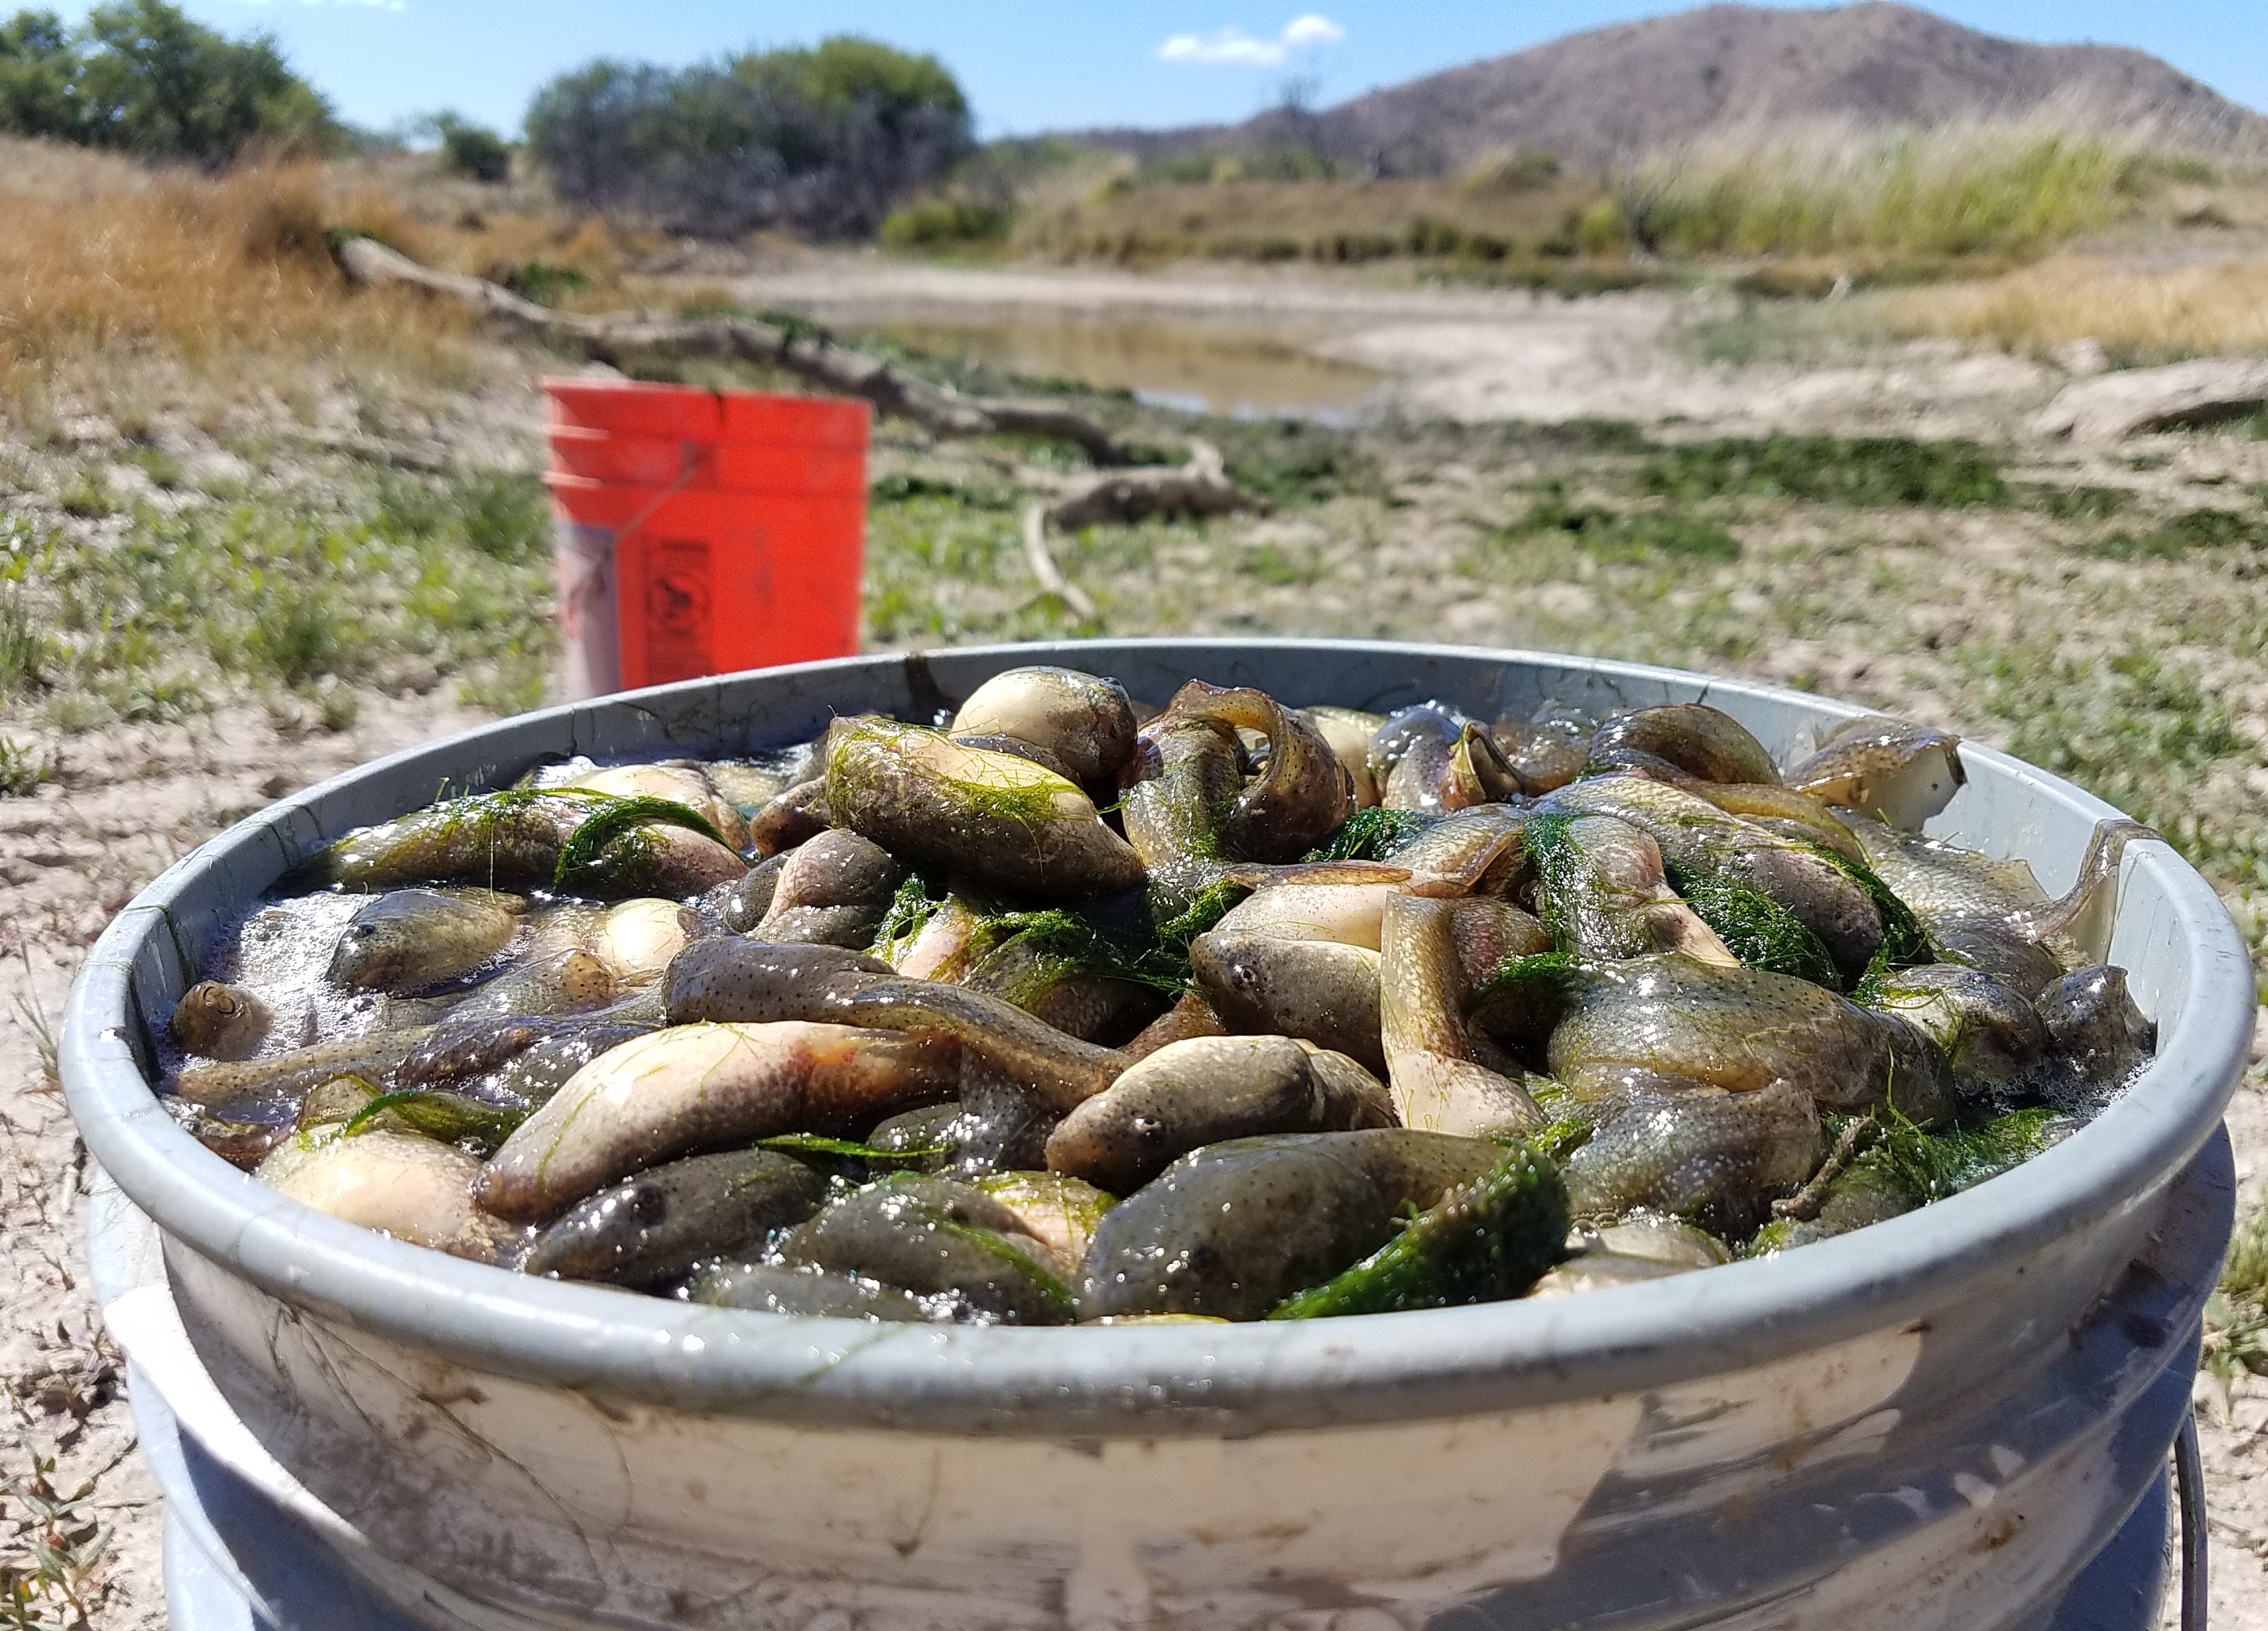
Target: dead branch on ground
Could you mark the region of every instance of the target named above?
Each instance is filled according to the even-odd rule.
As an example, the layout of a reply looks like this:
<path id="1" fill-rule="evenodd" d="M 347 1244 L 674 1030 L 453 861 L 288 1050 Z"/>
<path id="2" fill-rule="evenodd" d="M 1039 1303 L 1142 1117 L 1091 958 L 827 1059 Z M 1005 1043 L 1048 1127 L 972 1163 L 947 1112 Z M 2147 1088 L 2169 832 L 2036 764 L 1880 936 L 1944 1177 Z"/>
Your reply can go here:
<path id="1" fill-rule="evenodd" d="M 646 313 L 579 314 L 558 311 L 536 304 L 485 279 L 431 269 L 371 238 L 342 239 L 334 253 L 346 277 L 358 286 L 408 285 L 460 301 L 500 327 L 616 366 L 625 356 L 661 351 L 775 366 L 832 392 L 863 398 L 881 413 L 909 421 L 944 439 L 1001 433 L 1055 439 L 1078 444 L 1096 466 L 1120 467 L 1134 462 L 1133 450 L 1090 419 L 1057 404 L 969 398 L 909 376 L 884 362 L 812 335 L 798 335 L 765 322 L 732 315 L 681 316 Z"/>
<path id="2" fill-rule="evenodd" d="M 1048 510 L 1044 505 L 1035 502 L 1027 506 L 1022 520 L 1022 535 L 1027 565 L 1042 589 L 1056 595 L 1074 615 L 1084 620 L 1092 621 L 1097 616 L 1096 606 L 1084 590 L 1065 578 L 1051 555 L 1046 535 Z"/>
<path id="3" fill-rule="evenodd" d="M 1260 507 L 1257 501 L 1225 476 L 1221 453 L 1206 441 L 1192 438 L 1190 461 L 1179 467 L 1149 467 L 1116 471 L 1091 479 L 1047 510 L 1047 520 L 1066 531 L 1097 523 L 1128 523 L 1159 516 L 1181 515 L 1211 516 Z"/>

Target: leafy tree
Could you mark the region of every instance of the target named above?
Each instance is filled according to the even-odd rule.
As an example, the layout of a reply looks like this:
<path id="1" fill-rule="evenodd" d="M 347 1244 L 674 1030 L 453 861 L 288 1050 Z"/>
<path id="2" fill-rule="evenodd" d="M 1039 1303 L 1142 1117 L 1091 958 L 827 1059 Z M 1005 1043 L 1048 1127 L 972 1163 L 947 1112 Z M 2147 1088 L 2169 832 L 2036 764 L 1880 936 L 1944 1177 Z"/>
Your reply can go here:
<path id="1" fill-rule="evenodd" d="M 439 138 L 443 168 L 487 184 L 502 182 L 509 177 L 512 147 L 495 131 L 466 120 L 451 111 L 435 114 L 431 126 Z"/>
<path id="2" fill-rule="evenodd" d="M 67 33 L 59 18 L 51 12 L 24 11 L 0 25 L 0 130 L 72 137 L 77 117 L 73 92 L 77 64 Z"/>
<path id="3" fill-rule="evenodd" d="M 871 235 L 895 199 L 945 170 L 971 147 L 968 106 L 950 73 L 932 57 L 909 55 L 869 40 L 831 38 L 815 48 L 756 54 L 679 70 L 603 59 L 556 79 L 538 92 L 526 120 L 529 146 L 565 198 L 591 207 L 647 217 L 677 232 L 726 237 L 762 225 L 786 225 L 824 236 Z"/>
<path id="4" fill-rule="evenodd" d="M 744 55 L 733 61 L 732 70 L 747 83 L 839 114 L 868 106 L 898 122 L 939 114 L 966 122 L 969 113 L 962 91 L 949 71 L 934 56 L 910 55 L 860 36 L 831 36 L 812 50 L 793 48 Z"/>
<path id="5" fill-rule="evenodd" d="M 223 165 L 253 143 L 275 147 L 331 144 L 338 130 L 326 100 L 291 70 L 271 38 L 261 34 L 235 41 L 195 22 L 165 0 L 121 0 L 96 7 L 78 28 L 66 32 L 53 13 L 23 11 L 0 27 L 0 130 Z"/>

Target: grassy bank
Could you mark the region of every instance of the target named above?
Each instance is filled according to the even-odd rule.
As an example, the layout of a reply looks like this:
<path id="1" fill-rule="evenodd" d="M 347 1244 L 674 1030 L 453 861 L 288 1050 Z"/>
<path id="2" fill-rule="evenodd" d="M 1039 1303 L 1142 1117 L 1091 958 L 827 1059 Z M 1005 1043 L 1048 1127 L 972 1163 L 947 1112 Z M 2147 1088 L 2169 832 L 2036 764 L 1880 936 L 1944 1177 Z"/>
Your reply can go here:
<path id="1" fill-rule="evenodd" d="M 1653 253 L 1736 256 L 1871 254 L 1926 261 L 1961 255 L 2032 254 L 2146 211 L 2176 182 L 2194 186 L 2219 181 L 2219 173 L 2201 159 L 2153 150 L 2136 138 L 2110 139 L 2036 121 L 1954 124 L 1923 131 L 1881 131 L 1840 126 L 1771 132 L 1642 164 L 1614 190 L 1627 235 Z"/>
<path id="2" fill-rule="evenodd" d="M 1767 129 L 1600 168 L 1563 167 L 1547 153 L 1494 155 L 1453 176 L 1381 179 L 1303 151 L 1192 153 L 1146 164 L 1046 144 L 1002 144 L 934 196 L 901 210 L 885 240 L 909 253 L 1030 255 L 1145 266 L 1179 259 L 1391 265 L 1467 279 L 1528 282 L 1579 290 L 1672 279 L 1726 262 L 1797 262 L 1787 292 L 1822 291 L 1840 275 L 1857 284 L 1930 281 L 2026 262 L 2105 230 L 2208 233 L 2251 218 L 2268 199 L 2259 175 L 2198 154 L 2169 130 L 2122 130 L 2068 113 L 1904 130 L 1845 124 Z"/>

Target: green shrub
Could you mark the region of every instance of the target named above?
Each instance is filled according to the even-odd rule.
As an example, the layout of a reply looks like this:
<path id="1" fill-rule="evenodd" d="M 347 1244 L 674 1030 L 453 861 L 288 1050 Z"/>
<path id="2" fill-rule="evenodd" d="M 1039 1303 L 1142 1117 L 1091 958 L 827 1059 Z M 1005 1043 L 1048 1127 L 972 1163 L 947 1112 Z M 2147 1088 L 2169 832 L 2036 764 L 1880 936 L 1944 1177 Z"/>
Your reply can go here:
<path id="1" fill-rule="evenodd" d="M 1597 506 L 1572 505 L 1555 496 L 1534 505 L 1523 516 L 1495 535 L 1492 541 L 1498 548 L 1515 547 L 1522 541 L 1540 535 L 1557 535 L 1588 552 L 1609 558 L 1627 558 L 1653 553 L 1721 560 L 1738 558 L 1740 543 L 1719 527 L 1700 519 L 1674 512 L 1643 511 L 1619 513 Z"/>
<path id="2" fill-rule="evenodd" d="M 1000 206 L 960 199 L 933 199 L 900 208 L 884 219 L 880 230 L 880 240 L 887 247 L 906 250 L 930 250 L 994 243 L 1005 240 L 1013 221 L 1010 210 Z"/>
<path id="3" fill-rule="evenodd" d="M 434 127 L 440 138 L 440 156 L 444 170 L 484 183 L 501 183 L 510 176 L 512 146 L 495 131 L 446 112 L 435 117 Z"/>
<path id="4" fill-rule="evenodd" d="M 33 749 L 0 734 L 0 797 L 30 796 L 40 786 L 54 779 L 55 765 L 53 756 L 43 756 Z"/>

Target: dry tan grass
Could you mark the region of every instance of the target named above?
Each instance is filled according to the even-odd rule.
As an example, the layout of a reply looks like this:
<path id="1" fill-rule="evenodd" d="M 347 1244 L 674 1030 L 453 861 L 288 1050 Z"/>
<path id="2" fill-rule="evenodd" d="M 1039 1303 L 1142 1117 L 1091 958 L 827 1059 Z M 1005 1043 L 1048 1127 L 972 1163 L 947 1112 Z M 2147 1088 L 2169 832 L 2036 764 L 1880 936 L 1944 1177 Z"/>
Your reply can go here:
<path id="1" fill-rule="evenodd" d="M 1882 318 L 1896 331 L 1909 335 L 1936 335 L 1985 342 L 2013 351 L 2041 354 L 2073 341 L 2091 337 L 2118 360 L 2144 362 L 2226 352 L 2268 351 L 2268 261 L 2227 261 L 2161 269 L 2123 268 L 2086 256 L 2065 255 L 1985 282 L 1913 289 L 1885 297 Z"/>
<path id="2" fill-rule="evenodd" d="M 602 304 L 617 280 L 626 247 L 600 222 L 567 219 L 531 199 L 508 195 L 509 210 L 479 211 L 446 184 L 421 185 L 414 168 L 299 164 L 246 167 L 218 178 L 48 144 L 0 140 L 0 402 L 34 419 L 60 394 L 108 410 L 151 395 L 239 397 L 265 387 L 291 398 L 314 373 L 410 386 L 468 384 L 482 357 L 462 314 L 402 292 L 356 293 L 344 284 L 329 256 L 328 233 L 340 228 L 369 232 L 431 264 L 480 273 L 535 260 L 585 274 Z"/>
<path id="3" fill-rule="evenodd" d="M 0 378 L 21 405 L 108 375 L 179 369 L 192 377 L 228 377 L 246 384 L 315 362 L 460 376 L 465 364 L 464 319 L 394 296 L 351 297 L 330 262 L 324 232 L 329 224 L 318 171 L 307 166 L 250 168 L 217 180 L 186 172 L 152 172 L 127 160 L 26 143 L 11 143 L 0 159 L 0 210 L 10 227 L 0 238 Z"/>

